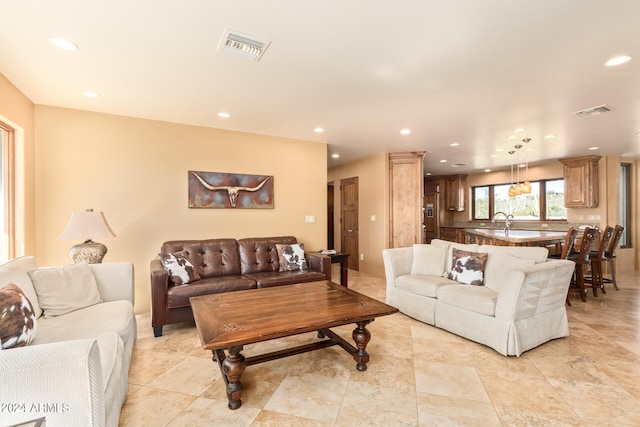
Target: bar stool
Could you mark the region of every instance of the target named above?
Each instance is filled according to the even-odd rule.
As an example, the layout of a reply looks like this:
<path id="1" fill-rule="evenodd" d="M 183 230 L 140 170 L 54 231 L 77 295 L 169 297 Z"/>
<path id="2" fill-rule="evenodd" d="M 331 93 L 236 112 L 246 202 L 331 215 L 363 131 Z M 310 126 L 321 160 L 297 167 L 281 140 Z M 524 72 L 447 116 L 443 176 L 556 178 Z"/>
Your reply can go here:
<path id="1" fill-rule="evenodd" d="M 564 243 L 562 245 L 560 253 L 553 254 L 548 257 L 554 259 L 567 259 L 568 256 L 572 251 L 574 247 L 575 241 L 578 231 L 578 229 L 571 227 L 569 227 Z"/>
<path id="2" fill-rule="evenodd" d="M 601 235 L 597 250 L 590 251 L 589 256 L 591 271 L 591 275 L 586 277 L 585 278 L 585 283 L 590 283 L 594 296 L 597 296 L 597 289 L 600 288 L 605 295 L 606 293 L 604 287 L 602 263 L 605 259 L 605 251 L 608 246 L 614 231 L 614 227 L 607 226 Z"/>
<path id="3" fill-rule="evenodd" d="M 608 247 L 605 251 L 604 256 L 605 261 L 609 263 L 609 270 L 611 275 L 610 279 L 603 276 L 603 283 L 612 283 L 615 290 L 619 290 L 618 289 L 615 276 L 615 257 L 616 259 L 615 251 L 617 248 L 621 239 L 624 229 L 624 227 L 620 225 L 616 225 L 613 235 L 609 243 Z"/>
<path id="4" fill-rule="evenodd" d="M 575 262 L 575 267 L 573 275 L 566 298 L 567 305 L 571 306 L 571 303 L 569 299 L 569 291 L 572 289 L 578 289 L 582 301 L 586 303 L 586 293 L 584 283 L 584 273 L 589 263 L 589 253 L 599 231 L 595 228 L 586 227 L 584 231 L 579 251 L 569 254 L 567 259 Z"/>

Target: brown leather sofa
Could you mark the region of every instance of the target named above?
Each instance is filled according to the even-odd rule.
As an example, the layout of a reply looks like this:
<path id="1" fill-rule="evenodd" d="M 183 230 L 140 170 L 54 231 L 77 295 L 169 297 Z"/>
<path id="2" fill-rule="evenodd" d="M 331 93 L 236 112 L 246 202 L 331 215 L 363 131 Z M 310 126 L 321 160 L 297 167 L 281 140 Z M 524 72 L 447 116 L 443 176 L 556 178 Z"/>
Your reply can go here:
<path id="1" fill-rule="evenodd" d="M 154 336 L 161 336 L 163 325 L 193 320 L 193 316 L 189 298 L 194 296 L 307 282 L 322 280 L 331 280 L 331 262 L 330 257 L 311 252 L 305 252 L 308 268 L 304 271 L 279 271 L 279 260 L 275 244 L 294 244 L 298 241 L 292 236 L 257 238 L 166 241 L 160 251 L 165 254 L 186 251 L 201 280 L 182 285 L 174 284 L 159 258 L 153 259 L 150 264 L 151 286 L 151 314 Z"/>

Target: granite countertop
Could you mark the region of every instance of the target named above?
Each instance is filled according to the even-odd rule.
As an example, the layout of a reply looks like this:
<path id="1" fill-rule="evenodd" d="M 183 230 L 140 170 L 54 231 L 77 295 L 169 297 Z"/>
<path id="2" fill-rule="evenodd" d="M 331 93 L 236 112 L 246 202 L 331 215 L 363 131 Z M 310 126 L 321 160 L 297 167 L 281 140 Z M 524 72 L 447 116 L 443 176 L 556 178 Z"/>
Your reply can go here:
<path id="1" fill-rule="evenodd" d="M 465 231 L 474 234 L 509 242 L 518 243 L 536 242 L 541 241 L 561 239 L 563 240 L 566 236 L 566 232 L 552 231 L 520 230 L 510 229 L 508 235 L 501 229 L 475 229 L 465 229 Z"/>

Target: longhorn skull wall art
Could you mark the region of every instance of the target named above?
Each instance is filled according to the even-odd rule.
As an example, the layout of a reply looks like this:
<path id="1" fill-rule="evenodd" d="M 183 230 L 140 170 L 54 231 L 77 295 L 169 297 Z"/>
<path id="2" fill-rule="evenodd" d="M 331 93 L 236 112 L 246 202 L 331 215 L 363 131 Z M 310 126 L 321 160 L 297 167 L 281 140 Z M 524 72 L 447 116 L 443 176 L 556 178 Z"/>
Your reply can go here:
<path id="1" fill-rule="evenodd" d="M 274 176 L 194 171 L 188 171 L 188 208 L 238 208 L 261 209 L 274 207 Z"/>

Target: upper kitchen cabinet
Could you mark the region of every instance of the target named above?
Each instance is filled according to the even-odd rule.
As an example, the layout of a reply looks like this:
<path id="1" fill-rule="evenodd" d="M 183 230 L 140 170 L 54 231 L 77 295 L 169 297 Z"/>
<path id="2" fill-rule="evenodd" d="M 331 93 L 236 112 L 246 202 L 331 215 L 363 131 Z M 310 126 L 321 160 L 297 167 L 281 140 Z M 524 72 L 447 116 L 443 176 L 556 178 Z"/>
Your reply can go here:
<path id="1" fill-rule="evenodd" d="M 449 175 L 444 177 L 445 179 L 445 208 L 450 211 L 465 211 L 465 204 L 466 182 L 467 175 Z"/>
<path id="2" fill-rule="evenodd" d="M 598 162 L 601 156 L 582 156 L 573 158 L 559 159 L 564 166 L 564 205 L 568 208 L 593 208 L 598 206 Z"/>

